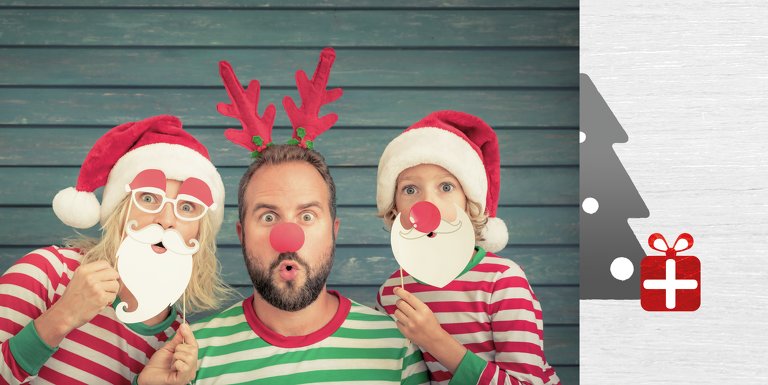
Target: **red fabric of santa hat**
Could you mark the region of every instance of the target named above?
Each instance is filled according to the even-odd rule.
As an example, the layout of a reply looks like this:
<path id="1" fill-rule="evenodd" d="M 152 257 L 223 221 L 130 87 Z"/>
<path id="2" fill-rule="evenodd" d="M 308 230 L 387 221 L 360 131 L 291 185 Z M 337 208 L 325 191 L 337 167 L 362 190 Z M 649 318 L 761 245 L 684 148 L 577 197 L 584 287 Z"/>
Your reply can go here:
<path id="1" fill-rule="evenodd" d="M 128 194 L 126 187 L 140 172 L 149 169 L 161 170 L 168 179 L 183 181 L 190 177 L 198 178 L 207 184 L 213 196 L 214 205 L 210 208 L 215 233 L 219 229 L 223 220 L 224 200 L 225 191 L 221 177 L 210 159 L 207 149 L 189 133 L 183 130 L 181 121 L 175 116 L 161 115 L 134 122 L 125 123 L 111 129 L 97 141 L 87 155 L 81 167 L 76 186 L 61 190 L 53 199 L 53 208 L 58 218 L 67 225 L 78 228 L 89 228 L 100 222 L 103 225 L 109 215 L 114 211 L 121 200 Z M 103 186 L 102 203 L 100 205 L 93 191 Z"/>

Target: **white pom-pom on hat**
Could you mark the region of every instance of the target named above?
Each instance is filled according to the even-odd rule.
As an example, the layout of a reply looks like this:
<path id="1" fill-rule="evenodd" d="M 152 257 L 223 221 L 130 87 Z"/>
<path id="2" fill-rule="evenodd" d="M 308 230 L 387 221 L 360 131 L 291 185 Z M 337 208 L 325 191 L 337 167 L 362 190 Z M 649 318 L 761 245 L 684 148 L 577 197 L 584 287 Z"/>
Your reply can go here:
<path id="1" fill-rule="evenodd" d="M 479 246 L 483 247 L 487 251 L 493 253 L 499 252 L 506 247 L 508 240 L 508 230 L 504 221 L 497 217 L 489 217 L 485 227 L 481 230 L 481 237 L 483 240 L 478 242 Z"/>
<path id="2" fill-rule="evenodd" d="M 100 205 L 94 193 L 92 192 L 78 191 L 73 187 L 69 187 L 58 192 L 55 196 L 52 203 L 53 209 L 58 218 L 64 223 L 69 226 L 82 229 L 89 228 L 97 224 L 100 218 Z"/>

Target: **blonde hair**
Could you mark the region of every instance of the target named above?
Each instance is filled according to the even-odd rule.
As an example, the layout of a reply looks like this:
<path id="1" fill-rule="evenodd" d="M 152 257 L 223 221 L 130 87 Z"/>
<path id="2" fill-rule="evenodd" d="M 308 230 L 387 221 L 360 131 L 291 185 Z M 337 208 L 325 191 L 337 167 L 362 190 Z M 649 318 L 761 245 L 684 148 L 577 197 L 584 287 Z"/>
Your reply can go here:
<path id="1" fill-rule="evenodd" d="M 218 309 L 221 303 L 230 300 L 234 295 L 235 291 L 223 282 L 221 275 L 221 266 L 216 255 L 216 243 L 212 220 L 208 213 L 201 219 L 197 239 L 200 245 L 200 250 L 193 255 L 193 268 L 190 281 L 185 291 L 186 311 L 192 313 Z M 130 205 L 130 194 L 119 203 L 116 210 L 111 213 L 102 227 L 102 236 L 99 240 L 81 235 L 77 238 L 65 240 L 66 246 L 80 249 L 83 256 L 80 264 L 85 264 L 102 260 L 106 261 L 116 267 L 116 253 L 122 241 L 123 224 Z M 177 306 L 182 305 L 179 299 Z"/>
<path id="2" fill-rule="evenodd" d="M 480 204 L 471 200 L 465 196 L 466 202 L 465 211 L 470 218 L 474 229 L 475 237 L 476 241 L 482 241 L 486 240 L 482 236 L 482 229 L 487 225 L 488 218 L 482 209 Z M 387 208 L 377 214 L 377 216 L 383 219 L 386 228 L 389 232 L 393 223 L 399 211 L 395 206 L 395 199 L 394 195 L 391 202 Z"/>

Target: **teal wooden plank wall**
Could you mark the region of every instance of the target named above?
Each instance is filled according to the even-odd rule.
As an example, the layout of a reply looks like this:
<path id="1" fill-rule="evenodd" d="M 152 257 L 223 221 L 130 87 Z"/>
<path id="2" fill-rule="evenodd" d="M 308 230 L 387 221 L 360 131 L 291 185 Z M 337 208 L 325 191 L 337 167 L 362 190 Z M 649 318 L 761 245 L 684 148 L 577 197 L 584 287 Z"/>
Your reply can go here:
<path id="1" fill-rule="evenodd" d="M 0 265 L 2 271 L 31 248 L 55 243 L 76 234 L 57 220 L 49 206 L 55 192 L 74 183 L 82 159 L 95 140 L 113 125 L 162 113 L 180 116 L 188 129 L 208 147 L 228 186 L 225 224 L 218 240 L 226 280 L 245 294 L 250 290 L 234 228 L 236 217 L 236 185 L 249 160 L 244 152 L 225 141 L 221 132 L 235 122 L 216 114 L 215 103 L 228 100 L 218 78 L 217 61 L 229 59 L 242 81 L 257 77 L 263 84 L 262 109 L 266 102 L 278 103 L 284 94 L 295 96 L 293 74 L 297 68 L 313 71 L 320 48 L 330 45 L 338 50 L 330 85 L 345 87 L 345 95 L 332 109 L 340 114 L 339 125 L 317 141 L 317 148 L 326 156 L 339 189 L 339 214 L 342 224 L 331 285 L 357 301 L 372 305 L 376 288 L 396 266 L 388 247 L 388 238 L 375 214 L 375 177 L 377 160 L 387 142 L 420 117 L 436 109 L 460 109 L 483 117 L 497 130 L 502 150 L 502 185 L 500 215 L 510 227 L 510 243 L 501 254 L 522 264 L 544 308 L 546 354 L 565 384 L 578 384 L 578 2 L 574 0 L 534 1 L 470 0 L 388 1 L 366 0 L 284 1 L 269 5 L 241 0 L 192 0 L 157 3 L 147 0 L 38 1 L 8 0 L 0 2 Z M 288 140 L 288 122 L 282 110 L 278 114 L 275 140 Z"/>

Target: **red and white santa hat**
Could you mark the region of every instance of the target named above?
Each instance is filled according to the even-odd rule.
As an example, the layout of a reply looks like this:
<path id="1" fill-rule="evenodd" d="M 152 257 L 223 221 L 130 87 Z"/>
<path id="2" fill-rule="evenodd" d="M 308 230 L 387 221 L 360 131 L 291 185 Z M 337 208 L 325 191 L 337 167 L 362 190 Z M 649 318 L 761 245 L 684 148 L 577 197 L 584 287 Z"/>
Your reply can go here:
<path id="1" fill-rule="evenodd" d="M 408 168 L 421 164 L 433 164 L 443 167 L 458 179 L 468 199 L 480 204 L 482 209 L 488 216 L 488 222 L 481 232 L 482 241 L 477 243 L 490 252 L 498 252 L 506 246 L 508 239 L 508 230 L 502 219 L 496 217 L 500 187 L 500 157 L 497 138 L 492 128 L 478 117 L 463 112 L 446 110 L 434 112 L 412 125 L 388 144 L 379 162 L 377 181 L 377 207 L 380 212 L 390 206 L 394 198 L 397 178 L 401 172 Z"/>
<path id="2" fill-rule="evenodd" d="M 89 228 L 99 222 L 103 224 L 119 203 L 128 194 L 127 187 L 141 171 L 153 169 L 162 171 L 167 179 L 183 181 L 191 177 L 197 178 L 206 184 L 210 189 L 214 204 L 209 208 L 213 221 L 215 233 L 220 228 L 223 218 L 225 192 L 221 176 L 211 162 L 206 148 L 187 132 L 183 130 L 181 121 L 175 116 L 161 115 L 134 122 L 125 123 L 111 129 L 97 141 L 87 155 L 81 167 L 76 186 L 60 190 L 53 199 L 53 209 L 58 218 L 67 225 L 78 228 Z M 93 191 L 104 186 L 100 205 Z"/>

